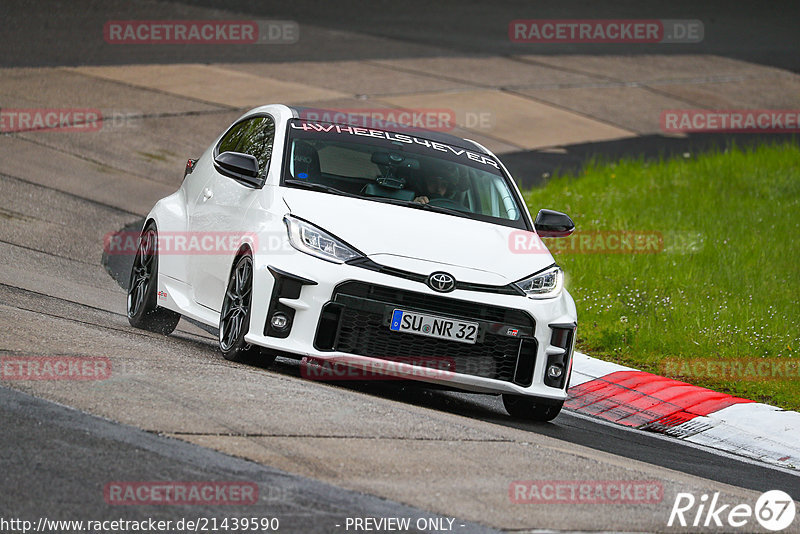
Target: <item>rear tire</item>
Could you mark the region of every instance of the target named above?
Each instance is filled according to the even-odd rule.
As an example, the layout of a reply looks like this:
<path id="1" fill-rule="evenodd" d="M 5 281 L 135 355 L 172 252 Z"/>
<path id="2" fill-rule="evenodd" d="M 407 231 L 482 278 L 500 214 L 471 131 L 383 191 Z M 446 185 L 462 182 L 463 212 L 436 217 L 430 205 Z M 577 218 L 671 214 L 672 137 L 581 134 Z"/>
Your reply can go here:
<path id="1" fill-rule="evenodd" d="M 251 313 L 253 268 L 253 261 L 250 252 L 243 252 L 238 255 L 231 271 L 220 315 L 219 336 L 219 345 L 224 358 L 230 361 L 268 366 L 275 360 L 276 354 L 262 350 L 257 346 L 251 345 L 244 340 L 249 329 Z"/>
<path id="2" fill-rule="evenodd" d="M 502 395 L 504 407 L 511 416 L 517 419 L 532 421 L 543 422 L 551 421 L 559 414 L 565 401 L 559 401 L 507 394 Z"/>
<path id="3" fill-rule="evenodd" d="M 154 224 L 150 222 L 140 234 L 139 241 L 130 276 L 127 300 L 127 314 L 129 322 L 134 327 L 165 335 L 172 333 L 180 320 L 181 315 L 173 311 L 157 305 L 158 279 L 158 241 L 157 232 Z"/>

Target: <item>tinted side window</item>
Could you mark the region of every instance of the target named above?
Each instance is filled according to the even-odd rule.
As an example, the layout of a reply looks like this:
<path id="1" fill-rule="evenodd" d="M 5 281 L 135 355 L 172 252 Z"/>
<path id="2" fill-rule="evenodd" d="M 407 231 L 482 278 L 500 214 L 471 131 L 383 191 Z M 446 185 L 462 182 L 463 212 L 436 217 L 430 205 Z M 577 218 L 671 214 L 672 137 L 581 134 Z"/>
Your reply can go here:
<path id="1" fill-rule="evenodd" d="M 257 117 L 240 122 L 235 126 L 223 137 L 218 147 L 218 153 L 233 151 L 252 155 L 258 160 L 260 177 L 265 178 L 270 163 L 275 133 L 275 125 L 272 117 Z"/>
<path id="2" fill-rule="evenodd" d="M 268 169 L 271 158 L 275 131 L 274 121 L 269 117 L 259 117 L 248 121 L 248 125 L 244 132 L 238 148 L 239 152 L 250 154 L 257 158 L 259 165 L 259 173 L 260 177 L 264 178 Z"/>
<path id="3" fill-rule="evenodd" d="M 218 148 L 218 153 L 221 153 L 231 151 L 237 151 L 237 147 L 240 141 L 246 127 L 249 121 L 244 121 L 232 127 L 220 142 Z"/>

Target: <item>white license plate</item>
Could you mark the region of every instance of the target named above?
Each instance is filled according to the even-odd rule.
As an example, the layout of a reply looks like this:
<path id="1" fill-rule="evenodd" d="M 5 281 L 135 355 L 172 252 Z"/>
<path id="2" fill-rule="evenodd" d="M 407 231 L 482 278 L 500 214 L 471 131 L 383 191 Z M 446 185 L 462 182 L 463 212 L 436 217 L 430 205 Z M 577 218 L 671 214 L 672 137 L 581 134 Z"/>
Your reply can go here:
<path id="1" fill-rule="evenodd" d="M 473 344 L 477 341 L 479 323 L 462 321 L 425 314 L 395 309 L 392 314 L 390 325 L 390 330 L 450 340 L 464 343 Z"/>

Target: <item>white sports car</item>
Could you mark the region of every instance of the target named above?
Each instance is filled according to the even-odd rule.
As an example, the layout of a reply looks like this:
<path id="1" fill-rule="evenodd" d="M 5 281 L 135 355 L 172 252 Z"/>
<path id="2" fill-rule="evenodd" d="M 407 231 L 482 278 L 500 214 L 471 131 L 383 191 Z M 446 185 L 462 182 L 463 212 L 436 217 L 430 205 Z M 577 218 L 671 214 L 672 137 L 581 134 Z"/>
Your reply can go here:
<path id="1" fill-rule="evenodd" d="M 511 416 L 549 421 L 561 411 L 569 381 L 577 319 L 574 301 L 563 287 L 563 273 L 543 245 L 532 254 L 516 249 L 514 243 L 568 235 L 575 229 L 569 216 L 543 209 L 534 222 L 511 176 L 498 158 L 478 143 L 442 133 L 401 128 L 372 128 L 303 119 L 303 109 L 271 104 L 250 110 L 233 124 L 196 160 L 189 160 L 179 191 L 157 202 L 144 222 L 132 268 L 128 297 L 128 317 L 132 326 L 169 334 L 183 315 L 219 329 L 219 344 L 224 357 L 234 361 L 271 360 L 280 355 L 362 369 L 462 390 L 500 395 Z"/>

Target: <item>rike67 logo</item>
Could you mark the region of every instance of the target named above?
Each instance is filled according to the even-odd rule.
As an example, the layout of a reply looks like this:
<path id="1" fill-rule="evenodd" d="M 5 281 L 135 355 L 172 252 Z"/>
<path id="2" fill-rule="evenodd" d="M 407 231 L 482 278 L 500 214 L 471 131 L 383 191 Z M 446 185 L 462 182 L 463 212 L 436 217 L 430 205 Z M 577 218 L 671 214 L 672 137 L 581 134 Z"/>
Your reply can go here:
<path id="1" fill-rule="evenodd" d="M 788 494 L 780 490 L 771 490 L 762 494 L 753 506 L 744 503 L 732 504 L 720 502 L 720 493 L 716 492 L 709 498 L 709 494 L 703 494 L 698 500 L 692 493 L 678 493 L 668 520 L 667 526 L 696 527 L 722 527 L 726 531 L 731 527 L 751 533 L 755 527 L 753 519 L 765 529 L 771 531 L 781 531 L 792 525 L 796 512 L 795 503 Z"/>

